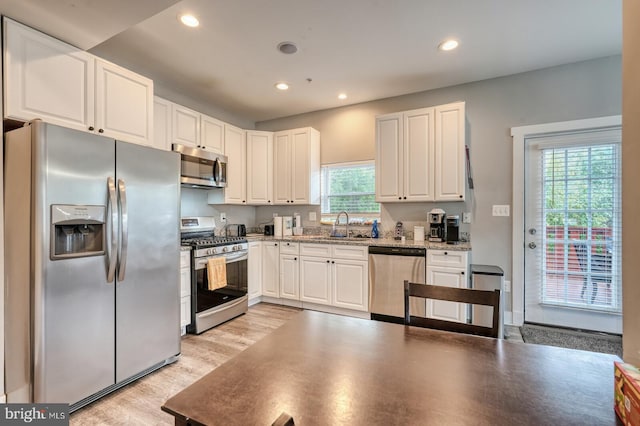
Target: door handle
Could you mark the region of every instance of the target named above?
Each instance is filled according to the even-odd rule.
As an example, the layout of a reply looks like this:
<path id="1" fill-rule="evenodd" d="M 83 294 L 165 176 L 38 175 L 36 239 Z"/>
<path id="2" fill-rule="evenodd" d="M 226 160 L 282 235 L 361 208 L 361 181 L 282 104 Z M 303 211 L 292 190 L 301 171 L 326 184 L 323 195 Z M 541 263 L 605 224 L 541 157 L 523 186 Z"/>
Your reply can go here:
<path id="1" fill-rule="evenodd" d="M 529 232 L 531 235 L 535 235 L 537 231 L 535 228 L 531 228 L 530 227 Z"/>
<path id="2" fill-rule="evenodd" d="M 535 249 L 537 246 L 535 242 L 530 242 L 528 245 L 529 248 L 531 249 Z"/>
<path id="3" fill-rule="evenodd" d="M 123 281 L 125 277 L 128 245 L 128 218 L 126 194 L 126 188 L 124 180 L 120 179 L 118 181 L 118 193 L 120 208 L 120 228 L 121 232 L 120 239 L 120 244 L 118 252 L 118 281 Z"/>
<path id="4" fill-rule="evenodd" d="M 115 273 L 117 257 L 117 244 L 118 240 L 116 227 L 118 215 L 117 210 L 117 203 L 114 177 L 109 177 L 107 181 L 108 187 L 108 214 L 110 229 L 110 248 L 108 252 L 108 261 L 107 282 L 109 283 L 113 282 Z"/>

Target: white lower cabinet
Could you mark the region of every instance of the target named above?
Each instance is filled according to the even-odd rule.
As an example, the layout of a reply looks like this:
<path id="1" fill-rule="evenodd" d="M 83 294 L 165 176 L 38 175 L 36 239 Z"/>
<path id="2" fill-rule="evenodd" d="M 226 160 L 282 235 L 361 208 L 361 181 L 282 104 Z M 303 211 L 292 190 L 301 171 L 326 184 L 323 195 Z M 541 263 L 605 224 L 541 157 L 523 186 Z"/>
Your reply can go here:
<path id="1" fill-rule="evenodd" d="M 426 282 L 429 284 L 461 288 L 467 288 L 468 266 L 468 253 L 464 251 L 428 250 L 427 255 Z M 444 301 L 427 300 L 426 313 L 427 317 L 449 321 L 467 322 L 467 304 Z"/>
<path id="2" fill-rule="evenodd" d="M 299 281 L 299 243 L 283 242 L 280 247 L 280 298 L 295 300 L 300 300 Z"/>
<path id="3" fill-rule="evenodd" d="M 348 309 L 362 311 L 368 311 L 368 268 L 367 255 L 368 251 L 366 246 L 307 244 L 302 243 L 300 247 L 300 300 L 304 302 L 327 305 Z"/>
<path id="4" fill-rule="evenodd" d="M 262 244 L 262 295 L 276 298 L 280 298 L 279 285 L 280 279 L 279 256 L 279 243 L 264 241 Z"/>
<path id="5" fill-rule="evenodd" d="M 248 297 L 250 302 L 260 297 L 262 293 L 262 242 L 248 242 L 248 263 L 247 271 L 248 285 Z"/>
<path id="6" fill-rule="evenodd" d="M 190 251 L 181 251 L 180 254 L 180 316 L 180 326 L 183 328 L 187 326 L 191 323 L 191 278 Z"/>

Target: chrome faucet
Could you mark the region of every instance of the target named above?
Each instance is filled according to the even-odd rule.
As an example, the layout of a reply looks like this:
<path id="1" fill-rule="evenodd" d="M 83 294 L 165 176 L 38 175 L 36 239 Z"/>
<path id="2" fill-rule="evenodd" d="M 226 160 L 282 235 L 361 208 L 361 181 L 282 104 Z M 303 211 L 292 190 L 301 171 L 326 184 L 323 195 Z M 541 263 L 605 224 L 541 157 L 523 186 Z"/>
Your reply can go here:
<path id="1" fill-rule="evenodd" d="M 349 217 L 347 212 L 346 211 L 343 211 L 339 212 L 336 218 L 334 225 L 334 236 L 339 236 L 335 234 L 335 227 L 340 224 L 339 223 L 340 216 L 343 214 L 346 216 L 345 233 L 344 237 L 348 238 L 349 236 Z"/>

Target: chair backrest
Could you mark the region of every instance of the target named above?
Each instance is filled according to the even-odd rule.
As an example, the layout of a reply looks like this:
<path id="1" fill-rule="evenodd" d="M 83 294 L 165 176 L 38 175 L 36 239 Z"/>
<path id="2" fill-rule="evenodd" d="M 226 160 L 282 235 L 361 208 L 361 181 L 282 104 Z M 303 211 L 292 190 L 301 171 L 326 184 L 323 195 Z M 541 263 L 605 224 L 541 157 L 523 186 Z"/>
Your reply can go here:
<path id="1" fill-rule="evenodd" d="M 405 324 L 409 325 L 484 336 L 497 338 L 499 334 L 500 296 L 500 290 L 482 290 L 431 285 L 419 283 L 412 283 L 404 280 L 404 316 Z M 409 297 L 420 297 L 426 299 L 430 299 L 489 306 L 493 307 L 492 327 L 436 319 L 419 317 L 410 315 L 409 308 Z"/>
<path id="2" fill-rule="evenodd" d="M 584 242 L 579 242 L 573 241 L 572 243 L 581 269 L 583 272 L 587 272 L 587 244 Z"/>

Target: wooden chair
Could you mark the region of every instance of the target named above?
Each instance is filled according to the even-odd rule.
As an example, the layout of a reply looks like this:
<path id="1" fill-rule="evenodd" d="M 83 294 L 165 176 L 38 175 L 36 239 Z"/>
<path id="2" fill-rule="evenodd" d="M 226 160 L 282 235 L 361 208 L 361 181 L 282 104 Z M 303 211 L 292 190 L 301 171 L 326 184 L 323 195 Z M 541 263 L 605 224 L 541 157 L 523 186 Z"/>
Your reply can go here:
<path id="1" fill-rule="evenodd" d="M 440 286 L 409 282 L 404 280 L 404 321 L 406 325 L 416 326 L 483 336 L 497 338 L 499 334 L 500 296 L 500 290 L 481 290 Z M 490 306 L 493 308 L 492 327 L 427 318 L 410 315 L 409 308 L 409 297 L 420 297 L 426 299 L 441 300 L 478 305 Z"/>

